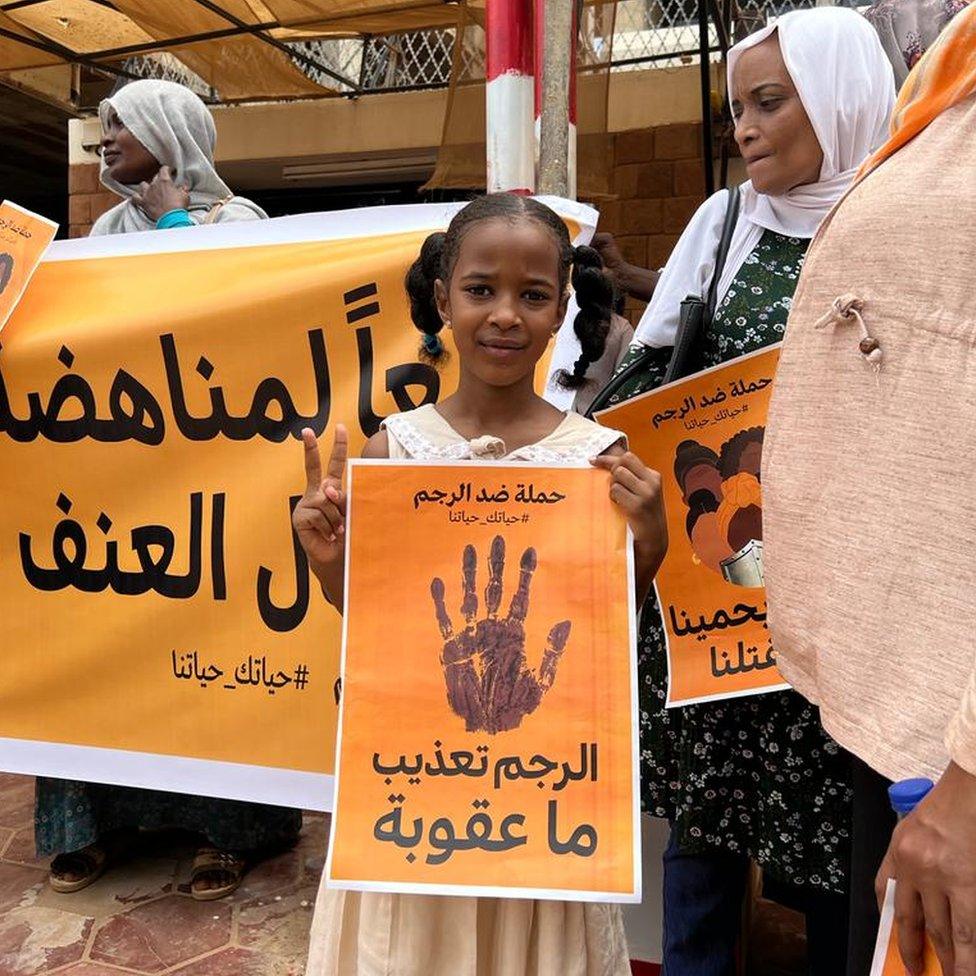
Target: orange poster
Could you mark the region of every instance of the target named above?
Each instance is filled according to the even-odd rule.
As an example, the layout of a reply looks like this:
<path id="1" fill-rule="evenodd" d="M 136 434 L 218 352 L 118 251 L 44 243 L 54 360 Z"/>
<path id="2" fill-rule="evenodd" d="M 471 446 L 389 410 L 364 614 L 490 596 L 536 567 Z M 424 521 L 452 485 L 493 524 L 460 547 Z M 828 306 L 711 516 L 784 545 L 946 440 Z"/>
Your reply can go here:
<path id="1" fill-rule="evenodd" d="M 33 213 L 9 201 L 0 204 L 0 328 L 1 330 L 24 293 L 31 278 L 45 251 L 57 232 L 58 225 L 44 217 Z"/>
<path id="2" fill-rule="evenodd" d="M 896 883 L 889 879 L 870 976 L 905 976 L 906 969 L 901 957 L 898 946 L 897 929 L 894 918 L 895 909 L 894 900 Z M 927 941 L 925 946 L 924 969 L 918 976 L 943 976 L 943 971 L 931 943 Z"/>
<path id="3" fill-rule="evenodd" d="M 768 405 L 779 354 L 778 344 L 650 392 L 600 413 L 598 420 L 627 433 L 631 449 L 662 476 L 669 527 L 669 551 L 655 581 L 666 637 L 669 669 L 668 707 L 768 692 L 788 687 L 778 670 L 767 628 L 763 565 L 761 478 L 760 465 Z"/>
<path id="4" fill-rule="evenodd" d="M 439 464 L 355 461 L 350 464 L 346 604 L 336 801 L 327 871 L 333 887 L 367 890 L 613 901 L 640 901 L 634 593 L 632 551 L 625 521 L 609 500 L 607 474 L 587 466 L 537 467 L 511 463 Z"/>

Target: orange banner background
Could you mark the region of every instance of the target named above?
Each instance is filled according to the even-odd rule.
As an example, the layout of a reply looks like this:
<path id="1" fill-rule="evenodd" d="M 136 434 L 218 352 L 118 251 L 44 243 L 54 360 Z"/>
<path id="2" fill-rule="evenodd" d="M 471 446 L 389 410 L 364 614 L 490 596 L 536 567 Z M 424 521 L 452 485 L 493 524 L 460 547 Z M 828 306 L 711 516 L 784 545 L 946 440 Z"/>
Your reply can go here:
<path id="1" fill-rule="evenodd" d="M 211 413 L 210 387 L 221 387 L 230 415 L 247 415 L 257 386 L 268 376 L 281 379 L 302 414 L 315 414 L 318 400 L 307 332 L 321 330 L 329 362 L 331 405 L 326 443 L 336 422 L 346 422 L 356 452 L 365 440 L 360 405 L 381 417 L 399 408 L 387 389 L 388 371 L 417 360 L 417 345 L 401 281 L 425 234 L 412 233 L 362 240 L 208 250 L 201 280 L 201 255 L 191 252 L 45 263 L 3 334 L 2 373 L 13 414 L 26 417 L 28 394 L 37 390 L 45 404 L 59 379 L 70 372 L 85 377 L 102 417 L 119 367 L 137 377 L 161 402 L 167 430 L 161 444 L 34 441 L 20 444 L 0 435 L 0 467 L 5 473 L 5 503 L 0 510 L 0 617 L 4 622 L 5 667 L 0 698 L 0 736 L 114 748 L 331 773 L 336 715 L 333 686 L 338 676 L 339 619 L 313 586 L 301 625 L 285 632 L 269 630 L 259 614 L 256 597 L 260 567 L 272 570 L 270 596 L 282 608 L 294 601 L 296 584 L 288 499 L 303 490 L 302 452 L 298 439 L 188 440 L 174 427 L 159 336 L 173 335 L 190 412 L 201 417 Z M 154 592 L 137 597 L 110 592 L 39 592 L 25 582 L 17 547 L 19 532 L 30 534 L 37 563 L 52 565 L 52 531 L 65 516 L 55 505 L 60 492 L 72 501 L 70 516 L 86 529 L 90 566 L 105 566 L 107 541 L 117 539 L 123 569 L 140 569 L 128 543 L 130 529 L 147 523 L 169 526 L 178 539 L 172 572 L 186 572 L 191 493 L 204 493 L 204 541 L 208 544 L 213 495 L 225 494 L 227 600 L 213 598 L 209 550 L 204 551 L 202 585 L 192 599 L 170 600 Z M 264 685 L 233 690 L 174 678 L 171 652 L 197 653 L 201 671 L 212 663 L 229 675 L 251 654 L 292 675 L 300 664 L 310 669 L 305 689 L 288 686 L 271 695 Z M 372 282 L 378 295 L 352 302 L 353 310 L 378 300 L 378 314 L 348 324 L 344 293 Z M 426 373 L 439 388 L 454 388 L 455 366 Z M 372 350 L 372 383 L 360 382 L 366 331 Z M 215 368 L 209 381 L 195 369 L 202 356 Z M 103 511 L 114 523 L 106 536 L 95 525 Z M 74 355 L 70 371 L 57 358 L 63 345 Z M 405 392 L 419 403 L 427 391 L 413 384 Z"/>
<path id="2" fill-rule="evenodd" d="M 543 468 L 496 464 L 414 465 L 360 462 L 350 466 L 350 520 L 340 768 L 328 876 L 340 887 L 438 891 L 503 890 L 514 895 L 553 890 L 560 897 L 635 899 L 638 882 L 633 614 L 626 523 L 609 501 L 606 474 L 591 468 Z M 503 537 L 506 548 L 499 618 L 505 618 L 519 582 L 522 553 L 532 546 L 539 560 L 529 588 L 524 640 L 525 668 L 541 679 L 549 629 L 568 619 L 571 627 L 550 689 L 512 728 L 471 727 L 448 700 L 454 656 L 445 646 L 431 594 L 432 579 L 444 580 L 446 611 L 457 635 L 466 629 L 462 611 L 462 553 L 469 544 L 477 552 L 476 609 L 470 624 L 488 617 L 489 556 L 495 536 Z M 528 841 L 505 851 L 460 848 L 435 864 L 450 829 L 465 844 L 472 816 L 490 816 L 496 839 L 502 819 L 517 813 L 525 818 L 513 831 Z M 483 676 L 487 711 L 507 697 L 498 689 L 510 671 L 501 652 L 472 657 L 475 672 Z M 562 843 L 583 823 L 595 827 L 596 847 L 592 854 L 553 853 L 548 843 L 550 815 Z M 424 836 L 409 848 L 377 838 L 401 819 L 405 834 L 421 819 Z M 516 770 L 516 758 L 524 767 L 540 769 L 543 757 L 554 763 L 545 776 L 495 777 L 500 760 Z M 532 494 L 557 492 L 565 498 L 551 504 L 518 501 L 519 485 L 531 485 Z M 424 756 L 422 771 L 382 772 L 401 760 Z M 568 766 L 586 776 L 556 789 Z M 484 770 L 477 775 L 453 773 L 459 763 Z M 451 504 L 452 493 L 467 483 L 469 497 Z M 506 499 L 478 502 L 482 492 Z"/>

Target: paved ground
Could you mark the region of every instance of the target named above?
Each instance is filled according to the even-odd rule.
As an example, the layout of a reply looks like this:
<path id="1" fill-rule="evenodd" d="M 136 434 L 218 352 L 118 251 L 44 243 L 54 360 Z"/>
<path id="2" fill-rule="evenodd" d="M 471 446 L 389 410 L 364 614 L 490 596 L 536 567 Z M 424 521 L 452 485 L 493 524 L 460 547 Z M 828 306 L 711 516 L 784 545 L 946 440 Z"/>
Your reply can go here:
<path id="1" fill-rule="evenodd" d="M 328 820 L 323 814 L 307 814 L 299 847 L 253 869 L 233 897 L 210 903 L 195 902 L 189 895 L 189 871 L 194 849 L 192 838 L 172 834 L 148 838 L 136 849 L 132 860 L 112 871 L 83 892 L 59 896 L 47 886 L 47 860 L 36 858 L 33 843 L 33 779 L 0 774 L 0 975 L 5 976 L 127 976 L 300 976 L 304 970 L 308 932 L 318 879 L 323 866 Z"/>
<path id="2" fill-rule="evenodd" d="M 295 849 L 253 868 L 233 897 L 210 903 L 195 902 L 189 895 L 189 871 L 195 848 L 192 838 L 174 834 L 146 837 L 128 860 L 85 890 L 71 895 L 58 895 L 47 885 L 47 860 L 35 857 L 32 822 L 34 789 L 32 778 L 0 774 L 0 976 L 267 976 L 303 976 L 311 915 L 327 842 L 328 816 L 306 813 L 301 841 Z M 797 976 L 805 970 L 802 934 L 795 914 L 760 901 L 754 920 L 749 976 Z"/>

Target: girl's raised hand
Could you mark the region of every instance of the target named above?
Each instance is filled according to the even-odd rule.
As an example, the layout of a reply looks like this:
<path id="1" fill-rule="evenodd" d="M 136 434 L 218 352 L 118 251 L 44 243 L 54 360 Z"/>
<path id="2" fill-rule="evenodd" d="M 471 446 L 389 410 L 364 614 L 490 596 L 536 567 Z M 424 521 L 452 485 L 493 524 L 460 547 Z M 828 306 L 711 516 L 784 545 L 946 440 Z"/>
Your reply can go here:
<path id="1" fill-rule="evenodd" d="M 611 474 L 610 498 L 624 512 L 634 537 L 638 589 L 641 602 L 667 552 L 668 533 L 660 473 L 648 468 L 632 451 L 619 454 L 607 454 L 594 458 L 591 463 Z"/>
<path id="2" fill-rule="evenodd" d="M 342 486 L 348 451 L 348 436 L 345 426 L 337 425 L 326 471 L 323 478 L 319 448 L 314 432 L 308 428 L 303 429 L 304 461 L 307 482 L 305 492 L 293 512 L 293 525 L 308 559 L 310 568 L 328 591 L 327 581 L 339 566 L 340 573 L 344 555 L 346 498 Z"/>

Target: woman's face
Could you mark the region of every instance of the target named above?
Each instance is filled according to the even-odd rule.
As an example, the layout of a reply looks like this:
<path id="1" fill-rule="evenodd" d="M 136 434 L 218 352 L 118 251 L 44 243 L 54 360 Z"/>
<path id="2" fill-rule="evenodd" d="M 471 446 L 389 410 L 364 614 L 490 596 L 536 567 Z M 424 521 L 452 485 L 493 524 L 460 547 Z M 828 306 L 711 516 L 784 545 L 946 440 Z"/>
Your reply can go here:
<path id="1" fill-rule="evenodd" d="M 449 282 L 436 281 L 438 309 L 445 324 L 452 330 L 462 370 L 493 386 L 510 386 L 531 375 L 565 313 L 567 296 L 560 287 L 558 250 L 553 235 L 537 221 L 500 219 L 481 220 L 464 234 Z"/>
<path id="2" fill-rule="evenodd" d="M 777 34 L 773 33 L 769 38 L 742 53 L 736 64 L 733 80 L 732 108 L 735 119 L 735 138 L 747 167 L 748 176 L 757 192 L 770 195 L 782 195 L 798 186 L 814 183 L 819 180 L 823 159 L 822 149 L 783 60 Z"/>
<path id="3" fill-rule="evenodd" d="M 114 110 L 110 110 L 107 126 L 100 144 L 102 157 L 106 165 L 109 175 L 118 182 L 127 185 L 137 185 L 143 181 L 150 182 L 160 169 L 160 164 L 124 125 Z"/>

